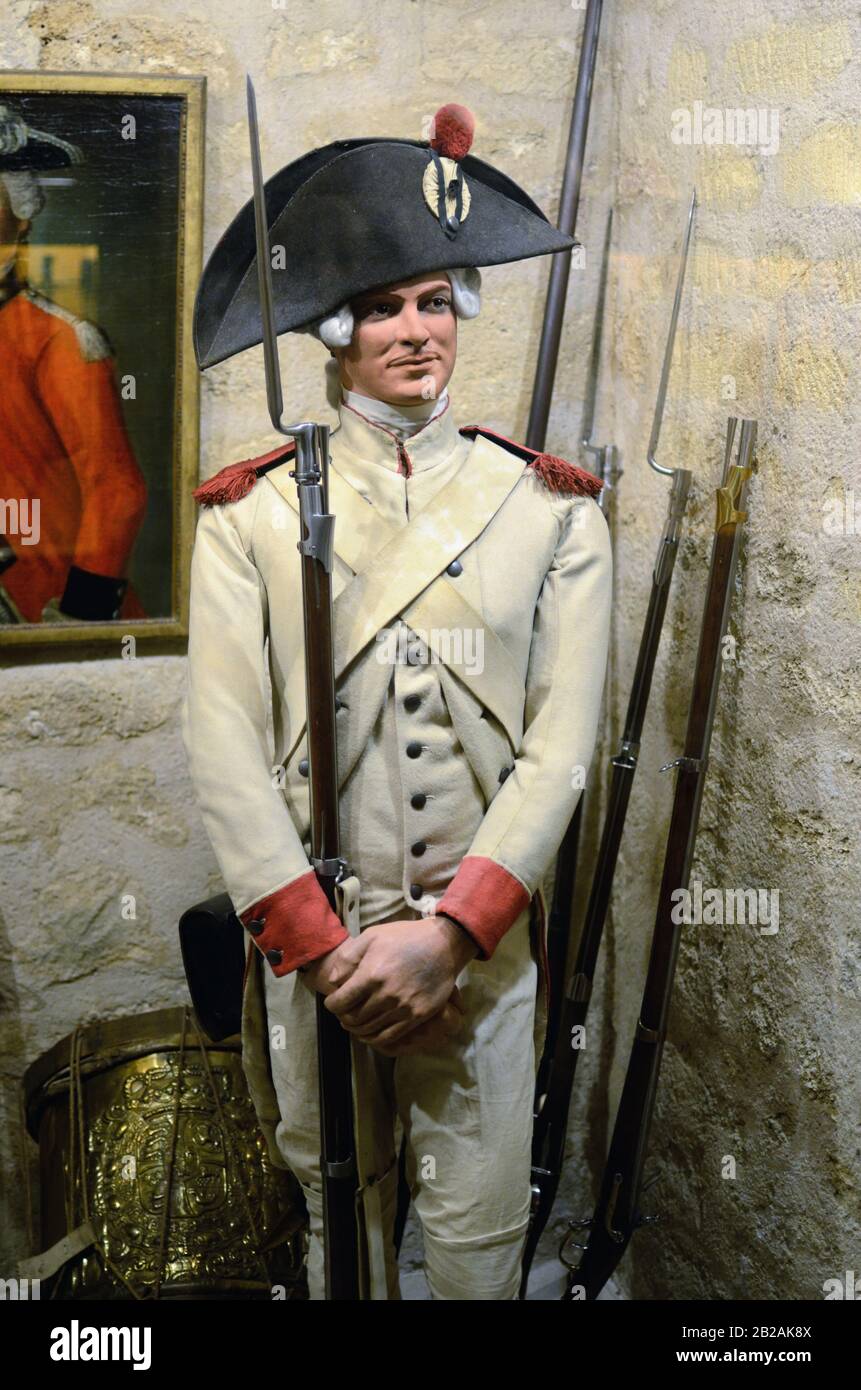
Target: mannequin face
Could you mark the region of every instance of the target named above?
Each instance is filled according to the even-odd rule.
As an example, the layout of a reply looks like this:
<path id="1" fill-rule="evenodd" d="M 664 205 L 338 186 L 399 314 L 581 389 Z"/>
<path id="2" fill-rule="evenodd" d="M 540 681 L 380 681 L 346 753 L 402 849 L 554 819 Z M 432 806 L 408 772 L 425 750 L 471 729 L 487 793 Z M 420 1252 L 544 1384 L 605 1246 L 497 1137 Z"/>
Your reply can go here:
<path id="1" fill-rule="evenodd" d="M 354 317 L 354 331 L 350 346 L 335 350 L 343 387 L 396 406 L 416 404 L 439 396 L 449 381 L 454 368 L 457 344 L 457 319 L 454 311 L 450 279 L 445 272 L 421 275 L 367 293 L 350 302 Z"/>

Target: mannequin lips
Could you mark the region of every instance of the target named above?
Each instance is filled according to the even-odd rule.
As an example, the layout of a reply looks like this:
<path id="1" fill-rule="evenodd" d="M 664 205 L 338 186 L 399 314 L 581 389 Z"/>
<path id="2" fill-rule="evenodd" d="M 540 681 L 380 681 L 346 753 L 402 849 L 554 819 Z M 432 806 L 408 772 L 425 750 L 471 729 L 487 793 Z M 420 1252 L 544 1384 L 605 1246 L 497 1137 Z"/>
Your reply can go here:
<path id="1" fill-rule="evenodd" d="M 424 355 L 419 357 L 399 359 L 389 365 L 396 367 L 399 366 L 416 367 L 425 365 L 436 360 L 436 355 Z"/>

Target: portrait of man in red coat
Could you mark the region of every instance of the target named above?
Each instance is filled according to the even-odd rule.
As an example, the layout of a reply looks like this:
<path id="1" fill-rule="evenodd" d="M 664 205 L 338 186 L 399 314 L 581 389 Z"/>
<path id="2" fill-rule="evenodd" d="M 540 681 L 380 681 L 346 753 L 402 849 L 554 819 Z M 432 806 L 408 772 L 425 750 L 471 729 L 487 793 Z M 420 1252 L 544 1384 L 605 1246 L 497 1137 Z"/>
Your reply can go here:
<path id="1" fill-rule="evenodd" d="M 111 345 L 101 329 L 35 290 L 22 272 L 20 250 L 46 200 L 32 167 L 81 160 L 79 148 L 43 132 L 31 131 L 9 106 L 0 110 L 0 406 L 0 622 L 101 621 L 145 616 L 145 609 L 127 581 L 129 560 L 147 508 L 147 486 L 126 431 Z"/>

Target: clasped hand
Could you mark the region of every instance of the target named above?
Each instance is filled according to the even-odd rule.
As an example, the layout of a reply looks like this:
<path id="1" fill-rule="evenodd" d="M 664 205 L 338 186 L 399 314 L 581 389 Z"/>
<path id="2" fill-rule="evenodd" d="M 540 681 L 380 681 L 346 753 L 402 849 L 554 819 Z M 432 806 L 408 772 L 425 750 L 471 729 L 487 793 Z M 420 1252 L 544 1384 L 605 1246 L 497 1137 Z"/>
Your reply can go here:
<path id="1" fill-rule="evenodd" d="M 300 978 L 312 989 L 325 994 L 325 1007 L 334 1013 L 347 1031 L 388 1057 L 432 1051 L 458 1032 L 465 1012 L 455 982 L 464 965 L 478 953 L 467 934 L 446 918 L 433 916 L 425 919 L 399 921 L 372 926 L 311 964 Z"/>

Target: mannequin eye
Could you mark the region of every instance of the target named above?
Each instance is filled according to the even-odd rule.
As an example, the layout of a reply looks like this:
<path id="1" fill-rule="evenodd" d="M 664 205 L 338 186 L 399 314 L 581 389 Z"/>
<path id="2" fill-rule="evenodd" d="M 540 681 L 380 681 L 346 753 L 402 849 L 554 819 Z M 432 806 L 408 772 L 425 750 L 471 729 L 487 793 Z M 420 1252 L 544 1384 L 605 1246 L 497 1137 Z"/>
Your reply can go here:
<path id="1" fill-rule="evenodd" d="M 369 317 L 383 317 L 388 316 L 391 312 L 392 308 L 391 304 L 385 301 L 370 302 L 364 306 L 359 310 L 358 317 L 363 319 Z"/>

